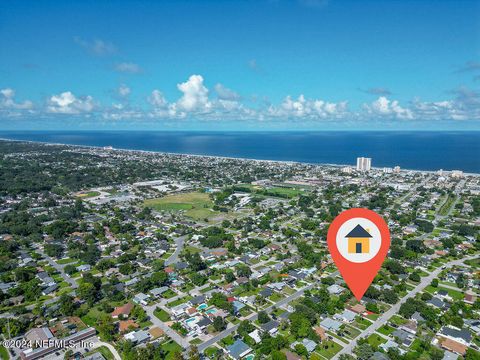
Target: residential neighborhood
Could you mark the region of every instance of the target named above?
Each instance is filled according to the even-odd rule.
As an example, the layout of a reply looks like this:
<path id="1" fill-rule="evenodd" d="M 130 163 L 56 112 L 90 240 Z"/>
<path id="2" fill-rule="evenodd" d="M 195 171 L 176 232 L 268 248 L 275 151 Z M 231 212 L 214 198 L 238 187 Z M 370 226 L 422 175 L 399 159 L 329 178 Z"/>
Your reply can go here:
<path id="1" fill-rule="evenodd" d="M 480 176 L 456 171 L 428 172 L 371 168 L 367 171 L 349 167 L 153 153 L 95 148 L 0 141 L 1 160 L 8 171 L 1 175 L 0 210 L 0 326 L 4 344 L 0 349 L 2 359 L 260 359 L 289 360 L 312 359 L 480 359 Z M 329 224 L 343 210 L 359 207 L 374 210 L 386 220 L 391 234 L 391 246 L 384 264 L 361 300 L 356 300 L 333 262 L 325 242 Z"/>

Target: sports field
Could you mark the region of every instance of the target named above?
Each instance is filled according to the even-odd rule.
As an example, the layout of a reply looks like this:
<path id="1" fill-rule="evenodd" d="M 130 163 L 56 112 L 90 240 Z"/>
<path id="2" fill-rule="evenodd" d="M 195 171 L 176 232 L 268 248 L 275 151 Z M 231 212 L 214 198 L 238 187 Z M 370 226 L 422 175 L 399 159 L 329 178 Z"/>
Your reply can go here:
<path id="1" fill-rule="evenodd" d="M 161 198 L 151 199 L 144 200 L 144 205 L 159 211 L 168 211 L 173 212 L 184 211 L 186 216 L 196 219 L 210 218 L 219 214 L 212 210 L 213 203 L 207 194 L 199 192 L 188 192 L 190 193 L 185 193 L 169 195 Z"/>

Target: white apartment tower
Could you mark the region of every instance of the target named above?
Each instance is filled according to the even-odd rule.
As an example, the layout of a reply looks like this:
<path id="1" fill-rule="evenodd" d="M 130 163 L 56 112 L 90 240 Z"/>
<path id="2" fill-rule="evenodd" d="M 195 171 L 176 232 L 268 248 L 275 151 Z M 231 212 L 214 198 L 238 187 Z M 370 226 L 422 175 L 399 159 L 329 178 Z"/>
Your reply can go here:
<path id="1" fill-rule="evenodd" d="M 370 171 L 371 169 L 371 158 L 359 157 L 357 159 L 357 164 L 356 169 L 359 171 Z"/>

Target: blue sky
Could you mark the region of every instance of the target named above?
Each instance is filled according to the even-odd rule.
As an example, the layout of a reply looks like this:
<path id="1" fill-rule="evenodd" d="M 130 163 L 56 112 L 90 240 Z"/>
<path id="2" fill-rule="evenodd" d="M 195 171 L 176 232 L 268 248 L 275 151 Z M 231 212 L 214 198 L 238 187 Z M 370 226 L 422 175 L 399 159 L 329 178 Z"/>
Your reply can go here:
<path id="1" fill-rule="evenodd" d="M 480 1 L 351 1 L 329 0 L 183 1 L 4 1 L 0 5 L 0 129 L 249 129 L 450 129 L 463 130 L 480 129 Z"/>

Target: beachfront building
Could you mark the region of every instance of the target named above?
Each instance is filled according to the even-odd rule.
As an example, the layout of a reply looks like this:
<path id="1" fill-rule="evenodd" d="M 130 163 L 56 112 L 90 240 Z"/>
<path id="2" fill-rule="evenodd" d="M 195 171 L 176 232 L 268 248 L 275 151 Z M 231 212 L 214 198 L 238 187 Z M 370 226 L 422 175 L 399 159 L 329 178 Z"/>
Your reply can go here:
<path id="1" fill-rule="evenodd" d="M 356 167 L 357 171 L 370 171 L 371 169 L 371 158 L 362 157 L 358 157 L 357 160 L 357 165 Z"/>

